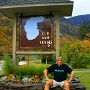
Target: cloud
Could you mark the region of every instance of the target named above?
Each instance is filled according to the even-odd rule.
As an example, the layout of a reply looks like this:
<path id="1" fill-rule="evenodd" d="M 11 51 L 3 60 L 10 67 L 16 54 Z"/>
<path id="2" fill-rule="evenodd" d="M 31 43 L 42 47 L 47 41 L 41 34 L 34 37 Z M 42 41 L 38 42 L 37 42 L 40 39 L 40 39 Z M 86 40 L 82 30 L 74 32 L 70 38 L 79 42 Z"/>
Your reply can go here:
<path id="1" fill-rule="evenodd" d="M 73 11 L 72 12 L 72 16 L 82 15 L 86 14 L 90 14 L 90 9 L 89 11 L 90 7 L 90 0 L 71 0 L 74 1 Z"/>

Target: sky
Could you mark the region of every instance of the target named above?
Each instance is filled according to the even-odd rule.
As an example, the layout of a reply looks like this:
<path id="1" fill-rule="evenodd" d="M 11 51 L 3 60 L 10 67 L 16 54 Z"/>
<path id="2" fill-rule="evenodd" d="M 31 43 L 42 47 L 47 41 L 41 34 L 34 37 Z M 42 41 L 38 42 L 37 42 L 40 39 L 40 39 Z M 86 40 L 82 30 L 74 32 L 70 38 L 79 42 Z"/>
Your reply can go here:
<path id="1" fill-rule="evenodd" d="M 79 15 L 90 14 L 90 0 L 72 0 L 70 1 L 74 1 L 73 11 L 72 12 L 72 16 L 70 17 L 78 16 Z"/>
<path id="2" fill-rule="evenodd" d="M 32 17 L 28 20 L 27 21 L 24 27 L 25 30 L 27 34 L 26 35 L 26 36 L 28 40 L 32 40 L 36 38 L 39 34 L 39 32 L 37 28 L 38 28 L 38 27 L 37 23 L 40 22 L 42 22 L 44 19 L 45 18 L 41 16 L 39 17 Z"/>

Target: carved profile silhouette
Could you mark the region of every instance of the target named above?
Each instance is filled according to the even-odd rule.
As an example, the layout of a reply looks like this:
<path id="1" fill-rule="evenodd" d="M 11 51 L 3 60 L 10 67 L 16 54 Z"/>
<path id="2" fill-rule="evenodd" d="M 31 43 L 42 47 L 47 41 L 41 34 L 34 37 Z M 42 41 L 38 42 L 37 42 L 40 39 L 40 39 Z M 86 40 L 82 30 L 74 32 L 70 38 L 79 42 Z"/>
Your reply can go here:
<path id="1" fill-rule="evenodd" d="M 26 32 L 26 36 L 28 40 L 32 40 L 36 38 L 39 34 L 39 29 L 38 31 L 37 24 L 38 22 L 42 22 L 44 19 L 45 18 L 41 16 L 39 17 L 32 17 L 28 20 L 27 21 L 24 27 L 24 29 Z"/>

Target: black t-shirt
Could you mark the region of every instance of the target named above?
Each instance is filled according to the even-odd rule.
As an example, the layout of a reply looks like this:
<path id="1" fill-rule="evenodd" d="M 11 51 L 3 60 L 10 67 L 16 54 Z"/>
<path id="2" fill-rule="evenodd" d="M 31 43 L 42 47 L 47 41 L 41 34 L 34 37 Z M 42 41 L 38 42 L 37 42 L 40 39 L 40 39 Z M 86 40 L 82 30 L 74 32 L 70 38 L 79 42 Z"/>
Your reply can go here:
<path id="1" fill-rule="evenodd" d="M 66 80 L 67 76 L 67 73 L 71 74 L 72 70 L 68 65 L 64 64 L 61 64 L 63 65 L 59 67 L 57 64 L 54 64 L 49 67 L 47 69 L 49 73 L 53 72 L 54 74 L 54 80 L 55 80 L 59 82 Z"/>

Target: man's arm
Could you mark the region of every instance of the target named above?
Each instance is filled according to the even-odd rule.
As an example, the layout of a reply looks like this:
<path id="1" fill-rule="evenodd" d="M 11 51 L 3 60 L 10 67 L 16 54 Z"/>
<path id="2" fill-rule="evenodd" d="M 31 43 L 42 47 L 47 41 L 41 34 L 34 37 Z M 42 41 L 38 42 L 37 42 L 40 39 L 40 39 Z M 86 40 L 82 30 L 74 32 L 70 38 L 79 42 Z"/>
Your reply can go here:
<path id="1" fill-rule="evenodd" d="M 44 75 L 47 81 L 48 79 L 49 81 L 48 74 L 48 70 L 46 68 L 44 71 Z"/>
<path id="2" fill-rule="evenodd" d="M 71 78 L 67 81 L 69 82 L 73 79 L 74 75 L 74 71 L 72 71 L 70 77 Z"/>

